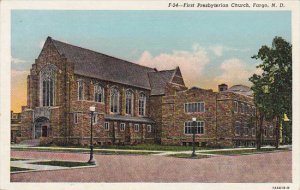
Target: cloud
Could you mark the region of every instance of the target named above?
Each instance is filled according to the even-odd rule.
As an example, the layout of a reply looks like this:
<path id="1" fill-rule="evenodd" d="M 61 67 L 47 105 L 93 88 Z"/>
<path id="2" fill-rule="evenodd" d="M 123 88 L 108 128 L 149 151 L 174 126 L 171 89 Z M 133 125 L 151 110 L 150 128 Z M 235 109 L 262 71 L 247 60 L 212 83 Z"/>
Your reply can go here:
<path id="1" fill-rule="evenodd" d="M 12 69 L 11 72 L 11 77 L 15 79 L 15 77 L 19 77 L 17 78 L 23 77 L 23 78 L 27 76 L 28 74 L 29 76 L 29 71 L 18 70 Z"/>
<path id="2" fill-rule="evenodd" d="M 219 57 L 223 55 L 224 47 L 220 45 L 215 45 L 217 46 L 212 46 L 209 48 L 215 55 Z"/>
<path id="3" fill-rule="evenodd" d="M 24 60 L 17 58 L 11 57 L 11 64 L 19 64 L 28 63 L 29 61 Z"/>
<path id="4" fill-rule="evenodd" d="M 136 62 L 142 65 L 154 68 L 161 70 L 173 69 L 179 66 L 187 86 L 194 85 L 198 83 L 206 65 L 209 64 L 210 60 L 207 54 L 207 51 L 201 47 L 197 44 L 194 44 L 191 51 L 182 51 L 176 50 L 169 53 L 162 53 L 154 57 L 149 51 L 144 51 Z"/>
<path id="5" fill-rule="evenodd" d="M 215 77 L 214 81 L 215 81 L 220 84 L 221 83 L 226 83 L 229 85 L 242 84 L 249 85 L 251 84 L 249 80 L 248 79 L 255 73 L 259 74 L 262 72 L 261 69 L 258 69 L 254 67 L 251 67 L 239 59 L 235 58 L 230 59 L 226 60 L 225 61 L 221 63 L 220 68 L 222 72 L 222 74 L 218 76 Z"/>
<path id="6" fill-rule="evenodd" d="M 219 57 L 223 55 L 223 53 L 227 51 L 227 52 L 231 51 L 242 52 L 246 52 L 250 50 L 251 49 L 245 48 L 247 49 L 242 49 L 230 47 L 225 46 L 221 45 L 212 45 L 214 46 L 210 46 L 208 49 L 214 53 L 215 55 Z"/>

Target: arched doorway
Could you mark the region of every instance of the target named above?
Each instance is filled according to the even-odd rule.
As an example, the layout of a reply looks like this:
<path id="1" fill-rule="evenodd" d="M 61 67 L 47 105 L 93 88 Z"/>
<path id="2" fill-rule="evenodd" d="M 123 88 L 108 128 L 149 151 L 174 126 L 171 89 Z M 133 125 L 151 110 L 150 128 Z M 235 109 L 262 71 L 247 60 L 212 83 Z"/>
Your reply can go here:
<path id="1" fill-rule="evenodd" d="M 48 118 L 44 117 L 40 117 L 36 119 L 34 125 L 34 131 L 33 135 L 34 139 L 39 139 L 41 137 L 47 137 L 49 136 L 50 122 Z"/>

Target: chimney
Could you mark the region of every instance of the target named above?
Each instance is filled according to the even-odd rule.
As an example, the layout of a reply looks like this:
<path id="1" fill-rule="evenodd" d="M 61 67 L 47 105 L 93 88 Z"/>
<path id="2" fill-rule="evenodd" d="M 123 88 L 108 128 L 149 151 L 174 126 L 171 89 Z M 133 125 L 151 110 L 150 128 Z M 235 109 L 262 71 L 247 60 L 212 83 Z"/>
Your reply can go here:
<path id="1" fill-rule="evenodd" d="M 219 92 L 226 91 L 228 89 L 228 85 L 224 83 L 219 85 L 218 84 L 218 88 Z"/>

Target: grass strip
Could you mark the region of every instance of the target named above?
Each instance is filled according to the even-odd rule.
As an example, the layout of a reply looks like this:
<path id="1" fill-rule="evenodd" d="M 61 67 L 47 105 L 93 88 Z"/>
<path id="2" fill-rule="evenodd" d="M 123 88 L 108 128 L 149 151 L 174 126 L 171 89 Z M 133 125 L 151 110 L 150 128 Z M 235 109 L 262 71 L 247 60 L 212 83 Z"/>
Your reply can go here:
<path id="1" fill-rule="evenodd" d="M 16 148 L 13 148 L 13 150 L 22 150 L 43 151 L 49 151 L 58 152 L 62 152 L 85 153 L 89 153 L 90 149 L 86 148 L 82 149 L 70 149 L 62 147 L 60 148 L 53 149 L 45 147 L 42 148 L 38 147 L 36 148 L 32 147 L 28 148 L 24 147 L 20 147 Z M 145 155 L 161 153 L 159 152 L 148 152 L 130 151 L 118 151 L 108 150 L 100 150 L 94 149 L 94 153 L 99 154 L 103 154 L 120 155 L 129 155 L 127 154 L 134 155 Z"/>
<path id="2" fill-rule="evenodd" d="M 209 158 L 212 156 L 206 155 L 197 154 L 195 157 L 190 156 L 192 155 L 190 154 L 185 154 L 182 153 L 178 154 L 171 154 L 167 156 L 170 157 L 182 158 L 193 159 L 200 159 Z"/>
<path id="3" fill-rule="evenodd" d="M 134 151 L 136 152 L 128 151 L 116 151 L 102 150 L 96 151 L 98 150 L 94 151 L 97 155 L 97 153 L 99 154 L 114 155 L 144 155 L 155 154 L 159 154 L 156 152 L 138 152 Z"/>
<path id="4" fill-rule="evenodd" d="M 56 166 L 67 167 L 75 167 L 86 166 L 90 166 L 94 164 L 90 164 L 86 162 L 77 162 L 61 161 L 43 161 L 39 162 L 34 162 L 29 164 L 44 165 Z"/>
<path id="5" fill-rule="evenodd" d="M 130 150 L 136 150 L 163 151 L 187 151 L 192 150 L 192 147 L 190 146 L 185 146 L 167 145 L 149 144 L 139 144 L 135 145 L 112 145 L 94 146 L 94 148 L 103 149 L 116 149 L 125 150 L 123 149 Z M 87 146 L 52 146 L 54 145 L 48 147 L 74 148 L 90 148 Z M 207 150 L 212 149 L 214 148 L 204 147 L 195 147 L 196 150 Z"/>
<path id="6" fill-rule="evenodd" d="M 11 172 L 23 171 L 32 170 L 32 169 L 23 168 L 17 167 L 15 167 L 11 166 L 10 169 Z"/>
<path id="7" fill-rule="evenodd" d="M 259 150 L 255 149 L 238 150 L 218 151 L 209 151 L 204 153 L 209 154 L 227 155 L 234 155 L 249 154 L 266 153 L 270 152 L 279 151 L 286 151 L 289 149 L 282 149 L 268 148 L 264 148 Z"/>

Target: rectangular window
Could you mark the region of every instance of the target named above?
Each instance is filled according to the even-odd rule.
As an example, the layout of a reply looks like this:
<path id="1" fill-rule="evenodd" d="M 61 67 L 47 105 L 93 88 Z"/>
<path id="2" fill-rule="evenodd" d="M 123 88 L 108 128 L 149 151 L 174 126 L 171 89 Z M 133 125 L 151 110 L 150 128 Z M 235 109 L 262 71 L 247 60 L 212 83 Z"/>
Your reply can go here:
<path id="1" fill-rule="evenodd" d="M 240 136 L 241 131 L 240 130 L 240 122 L 236 121 L 238 122 L 235 122 L 235 134 L 236 136 Z"/>
<path id="2" fill-rule="evenodd" d="M 186 121 L 184 124 L 184 133 L 187 134 L 193 134 L 193 122 L 191 121 Z M 204 121 L 196 121 L 195 134 L 204 134 Z"/>
<path id="3" fill-rule="evenodd" d="M 97 124 L 98 120 L 97 114 L 95 113 L 94 112 L 92 120 L 93 124 Z"/>
<path id="4" fill-rule="evenodd" d="M 104 129 L 105 131 L 109 131 L 109 122 L 105 122 L 104 125 Z"/>
<path id="5" fill-rule="evenodd" d="M 148 132 L 152 132 L 152 126 L 151 125 L 147 125 L 147 130 Z"/>
<path id="6" fill-rule="evenodd" d="M 135 124 L 134 127 L 134 131 L 137 132 L 139 131 L 139 124 Z"/>
<path id="7" fill-rule="evenodd" d="M 74 124 L 77 124 L 78 122 L 78 113 L 76 112 L 74 112 L 74 116 L 73 121 L 74 119 Z"/>
<path id="8" fill-rule="evenodd" d="M 185 103 L 184 105 L 184 109 L 186 113 L 202 112 L 205 112 L 205 106 L 204 102 L 196 102 L 194 103 Z"/>
<path id="9" fill-rule="evenodd" d="M 77 81 L 78 85 L 78 100 L 83 100 L 84 98 L 84 85 L 83 80 L 79 80 Z"/>
<path id="10" fill-rule="evenodd" d="M 125 131 L 125 123 L 121 123 L 120 126 L 120 131 Z"/>
<path id="11" fill-rule="evenodd" d="M 256 129 L 254 128 L 252 128 L 252 136 L 256 136 Z"/>
<path id="12" fill-rule="evenodd" d="M 238 102 L 236 101 L 234 101 L 234 112 L 237 113 L 238 111 Z"/>

